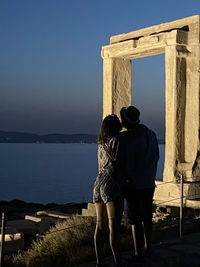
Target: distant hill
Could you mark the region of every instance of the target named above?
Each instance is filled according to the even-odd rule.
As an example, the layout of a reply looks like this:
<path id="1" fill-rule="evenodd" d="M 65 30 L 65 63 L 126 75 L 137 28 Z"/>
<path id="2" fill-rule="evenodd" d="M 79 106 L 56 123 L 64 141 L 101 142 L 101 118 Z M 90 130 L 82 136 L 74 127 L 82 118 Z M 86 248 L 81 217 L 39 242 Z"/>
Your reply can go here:
<path id="1" fill-rule="evenodd" d="M 40 135 L 29 133 L 20 132 L 16 132 L 0 131 L 0 143 L 96 143 L 97 141 L 97 137 L 96 135 L 84 134 L 52 134 Z"/>
<path id="2" fill-rule="evenodd" d="M 17 132 L 0 131 L 0 143 L 97 143 L 97 135 L 87 134 L 52 134 L 40 135 L 31 133 Z M 163 139 L 158 139 L 158 143 L 161 144 L 165 144 L 165 140 Z"/>

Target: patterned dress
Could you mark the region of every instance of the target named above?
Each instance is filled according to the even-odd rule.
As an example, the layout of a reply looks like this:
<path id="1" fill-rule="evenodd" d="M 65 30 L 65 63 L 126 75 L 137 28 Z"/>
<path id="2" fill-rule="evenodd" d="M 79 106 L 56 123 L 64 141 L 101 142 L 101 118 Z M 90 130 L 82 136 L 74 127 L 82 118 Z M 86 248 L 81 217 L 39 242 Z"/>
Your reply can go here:
<path id="1" fill-rule="evenodd" d="M 98 145 L 98 154 L 99 172 L 94 185 L 93 197 L 93 201 L 96 202 L 102 202 L 106 203 L 110 201 L 114 201 L 121 196 L 120 188 L 116 179 L 114 165 L 115 167 L 116 152 L 117 154 L 118 145 L 117 138 L 115 137 L 111 139 L 107 142 L 108 143 Z"/>

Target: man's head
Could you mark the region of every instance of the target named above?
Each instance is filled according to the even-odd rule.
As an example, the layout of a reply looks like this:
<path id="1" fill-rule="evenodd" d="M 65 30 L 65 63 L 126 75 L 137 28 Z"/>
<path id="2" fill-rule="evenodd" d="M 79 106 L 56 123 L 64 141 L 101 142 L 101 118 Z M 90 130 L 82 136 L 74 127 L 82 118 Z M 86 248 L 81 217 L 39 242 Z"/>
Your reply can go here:
<path id="1" fill-rule="evenodd" d="M 130 107 L 123 107 L 120 112 L 122 123 L 122 124 L 125 128 L 130 129 L 134 128 L 134 127 L 141 121 L 139 120 L 140 112 L 137 108 L 133 106 L 128 106 Z"/>

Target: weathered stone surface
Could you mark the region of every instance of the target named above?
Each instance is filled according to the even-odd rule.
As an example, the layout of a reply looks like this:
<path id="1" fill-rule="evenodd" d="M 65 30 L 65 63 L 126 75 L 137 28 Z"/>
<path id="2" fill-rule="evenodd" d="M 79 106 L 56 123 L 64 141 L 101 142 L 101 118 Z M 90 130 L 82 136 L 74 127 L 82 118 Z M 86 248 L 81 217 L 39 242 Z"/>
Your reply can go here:
<path id="1" fill-rule="evenodd" d="M 96 212 L 95 205 L 94 203 L 88 203 L 87 209 L 82 209 L 82 216 L 96 216 Z"/>
<path id="2" fill-rule="evenodd" d="M 103 81 L 104 90 L 103 93 L 103 100 L 104 104 L 103 111 L 103 117 L 113 113 L 119 115 L 119 112 L 122 106 L 130 105 L 131 101 L 131 62 L 130 60 L 118 59 L 111 59 L 109 58 L 104 60 Z"/>
<path id="3" fill-rule="evenodd" d="M 38 223 L 42 221 L 42 220 L 41 216 L 35 215 L 25 215 L 25 220 L 34 221 L 32 222 Z"/>
<path id="4" fill-rule="evenodd" d="M 102 47 L 102 58 L 120 58 L 131 59 L 163 53 L 165 52 L 165 47 L 171 45 L 182 45 L 180 44 L 186 45 L 187 43 L 188 37 L 188 33 L 180 30 L 175 30 L 166 33 L 162 33 L 150 36 L 144 37 L 139 37 L 138 40 L 130 40 L 119 43 L 109 45 L 105 46 Z"/>
<path id="5" fill-rule="evenodd" d="M 50 227 L 54 226 L 57 222 L 69 219 L 71 216 L 71 214 L 66 214 L 61 212 L 44 210 L 45 211 L 39 211 L 32 215 L 26 215 L 25 218 L 26 220 L 31 221 L 36 223 L 38 232 L 39 234 L 43 234 L 47 232 L 48 231 Z"/>
<path id="6" fill-rule="evenodd" d="M 5 239 L 5 243 L 4 248 L 5 246 L 5 251 L 6 253 L 17 252 L 19 250 L 25 249 L 24 248 L 24 237 L 23 233 L 17 231 L 16 229 L 12 228 L 7 228 L 6 230 Z M 1 239 L 1 233 L 0 235 L 0 241 Z M 1 240 L 0 243 L 1 245 Z"/>
<path id="7" fill-rule="evenodd" d="M 159 205 L 180 206 L 180 200 L 181 202 L 180 193 L 180 183 L 167 183 L 160 181 L 156 181 L 156 185 L 157 185 L 154 195 L 154 204 Z M 200 209 L 200 201 L 195 201 L 195 199 L 200 199 L 200 186 L 198 186 L 194 183 L 193 182 L 183 183 L 183 203 L 184 207 L 192 208 L 197 207 L 195 208 Z"/>
<path id="8" fill-rule="evenodd" d="M 47 216 L 61 219 L 69 219 L 70 217 L 70 215 L 60 212 L 54 211 L 43 210 L 45 211 L 38 211 L 36 214 L 40 216 L 45 216 L 43 215 Z"/>
<path id="9" fill-rule="evenodd" d="M 199 30 L 198 26 L 199 20 L 199 15 L 189 17 L 185 18 L 171 22 L 161 24 L 134 31 L 127 33 L 117 35 L 113 36 L 109 39 L 111 44 L 121 42 L 123 41 L 150 35 L 159 33 L 173 30 L 174 29 L 178 29 L 188 31 L 190 32 L 190 42 L 199 42 L 199 35 L 198 37 Z"/>

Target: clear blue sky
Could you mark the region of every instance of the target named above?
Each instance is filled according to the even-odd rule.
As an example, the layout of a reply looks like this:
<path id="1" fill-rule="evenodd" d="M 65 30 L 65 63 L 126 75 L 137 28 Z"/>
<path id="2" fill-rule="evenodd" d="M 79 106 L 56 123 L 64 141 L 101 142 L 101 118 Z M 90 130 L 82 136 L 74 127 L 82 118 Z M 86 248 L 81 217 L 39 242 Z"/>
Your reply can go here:
<path id="1" fill-rule="evenodd" d="M 165 1 L 159 0 L 120 0 L 0 0 L 0 130 L 21 131 L 40 133 L 97 133 L 101 122 L 102 114 L 102 70 L 101 47 L 109 43 L 110 36 L 194 15 L 200 14 L 200 0 L 169 0 Z M 142 59 L 138 59 L 133 62 L 133 103 L 141 109 L 142 113 L 141 120 L 157 132 L 158 137 L 164 137 L 164 55 L 159 55 Z"/>

